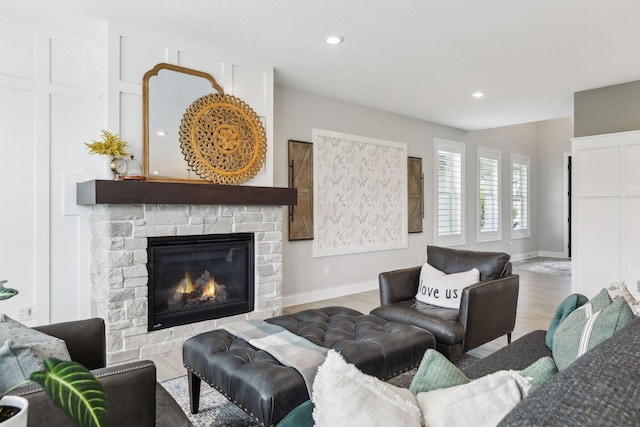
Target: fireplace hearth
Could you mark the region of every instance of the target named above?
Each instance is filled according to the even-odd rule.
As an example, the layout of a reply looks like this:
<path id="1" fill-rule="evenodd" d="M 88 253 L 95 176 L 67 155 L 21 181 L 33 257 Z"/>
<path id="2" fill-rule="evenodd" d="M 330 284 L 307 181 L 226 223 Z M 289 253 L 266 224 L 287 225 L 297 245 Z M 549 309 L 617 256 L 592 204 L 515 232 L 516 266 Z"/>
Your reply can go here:
<path id="1" fill-rule="evenodd" d="M 148 330 L 151 331 L 239 314 L 251 312 L 254 308 L 254 233 L 234 233 L 192 236 L 170 237 L 153 237 L 148 239 L 148 270 L 149 274 L 148 313 Z"/>

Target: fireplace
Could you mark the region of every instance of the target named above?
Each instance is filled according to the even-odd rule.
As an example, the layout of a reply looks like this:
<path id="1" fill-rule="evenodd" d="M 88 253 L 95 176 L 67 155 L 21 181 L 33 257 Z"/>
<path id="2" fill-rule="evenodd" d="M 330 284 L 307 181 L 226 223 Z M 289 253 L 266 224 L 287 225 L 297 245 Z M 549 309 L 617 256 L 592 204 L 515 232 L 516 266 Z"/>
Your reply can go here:
<path id="1" fill-rule="evenodd" d="M 152 237 L 148 239 L 148 330 L 152 331 L 207 320 L 251 312 L 254 308 L 254 233 L 235 233 L 176 237 Z"/>

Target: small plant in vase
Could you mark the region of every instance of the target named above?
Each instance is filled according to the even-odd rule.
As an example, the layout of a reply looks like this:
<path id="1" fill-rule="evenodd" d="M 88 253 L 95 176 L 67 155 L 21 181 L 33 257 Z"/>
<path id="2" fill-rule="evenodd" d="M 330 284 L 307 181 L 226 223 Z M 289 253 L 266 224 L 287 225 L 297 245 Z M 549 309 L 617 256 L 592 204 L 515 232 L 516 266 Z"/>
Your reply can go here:
<path id="1" fill-rule="evenodd" d="M 101 140 L 94 140 L 90 143 L 83 143 L 88 147 L 90 155 L 97 154 L 103 156 L 103 169 L 100 178 L 104 178 L 113 179 L 116 172 L 118 172 L 118 162 L 125 163 L 122 159 L 123 157 L 128 155 L 127 149 L 128 143 L 122 140 L 119 135 L 111 133 L 105 130 L 102 130 L 102 136 Z"/>
<path id="2" fill-rule="evenodd" d="M 128 154 L 126 150 L 128 143 L 122 140 L 119 135 L 115 135 L 105 130 L 102 130 L 102 140 L 98 141 L 93 141 L 90 143 L 84 143 L 89 149 L 89 154 L 94 154 L 107 155 L 111 157 L 122 157 Z"/>

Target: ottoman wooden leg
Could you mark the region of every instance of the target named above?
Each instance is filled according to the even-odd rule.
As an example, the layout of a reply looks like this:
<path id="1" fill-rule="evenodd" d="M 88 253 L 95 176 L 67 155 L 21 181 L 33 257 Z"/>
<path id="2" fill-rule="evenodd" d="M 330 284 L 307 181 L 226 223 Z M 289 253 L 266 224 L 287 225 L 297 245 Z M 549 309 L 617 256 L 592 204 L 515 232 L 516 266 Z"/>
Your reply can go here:
<path id="1" fill-rule="evenodd" d="M 192 414 L 197 414 L 199 409 L 199 403 L 201 383 L 201 379 L 191 371 L 188 371 L 188 381 L 190 404 L 190 409 Z"/>

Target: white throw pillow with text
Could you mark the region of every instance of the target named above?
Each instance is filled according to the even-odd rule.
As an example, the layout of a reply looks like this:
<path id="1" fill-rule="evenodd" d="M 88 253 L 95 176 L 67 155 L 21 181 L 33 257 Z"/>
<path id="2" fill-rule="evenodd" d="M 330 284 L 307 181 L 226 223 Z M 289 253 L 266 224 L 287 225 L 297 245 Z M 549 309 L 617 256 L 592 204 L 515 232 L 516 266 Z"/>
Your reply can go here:
<path id="1" fill-rule="evenodd" d="M 439 271 L 432 267 L 426 271 L 424 265 L 421 273 L 416 299 L 422 302 L 446 308 L 459 309 L 461 300 L 462 290 L 466 287 L 479 281 L 479 270 L 475 268 L 465 272 L 456 273 L 448 275 L 444 273 L 440 276 L 434 273 L 431 269 Z M 426 272 L 423 276 L 422 272 Z"/>

